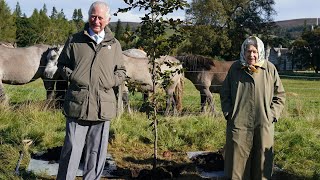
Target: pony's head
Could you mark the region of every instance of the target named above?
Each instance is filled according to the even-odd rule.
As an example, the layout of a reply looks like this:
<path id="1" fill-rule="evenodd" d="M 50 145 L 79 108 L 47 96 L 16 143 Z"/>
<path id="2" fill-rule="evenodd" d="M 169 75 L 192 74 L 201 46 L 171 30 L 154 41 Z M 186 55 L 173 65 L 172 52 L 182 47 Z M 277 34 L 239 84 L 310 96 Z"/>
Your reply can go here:
<path id="1" fill-rule="evenodd" d="M 59 46 L 57 47 L 49 48 L 48 51 L 48 53 L 46 57 L 47 63 L 46 61 L 46 66 L 44 72 L 45 79 L 46 78 L 52 79 L 57 70 L 58 59 L 61 52 L 63 48 L 63 46 Z"/>

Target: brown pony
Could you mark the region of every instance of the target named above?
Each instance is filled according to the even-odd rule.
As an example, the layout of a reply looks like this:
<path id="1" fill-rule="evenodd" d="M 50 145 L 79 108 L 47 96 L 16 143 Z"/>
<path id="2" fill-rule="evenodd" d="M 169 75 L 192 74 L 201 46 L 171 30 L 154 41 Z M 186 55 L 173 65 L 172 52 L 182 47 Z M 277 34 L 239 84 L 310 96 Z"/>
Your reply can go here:
<path id="1" fill-rule="evenodd" d="M 176 58 L 181 62 L 183 67 L 185 70 L 185 77 L 191 81 L 200 93 L 201 101 L 201 111 L 204 112 L 206 111 L 206 103 L 208 103 L 209 108 L 210 112 L 214 112 L 214 108 L 213 99 L 212 93 L 220 93 L 220 89 L 230 67 L 235 61 L 221 61 L 215 60 L 211 58 L 198 55 L 187 55 L 185 56 L 177 56 Z"/>

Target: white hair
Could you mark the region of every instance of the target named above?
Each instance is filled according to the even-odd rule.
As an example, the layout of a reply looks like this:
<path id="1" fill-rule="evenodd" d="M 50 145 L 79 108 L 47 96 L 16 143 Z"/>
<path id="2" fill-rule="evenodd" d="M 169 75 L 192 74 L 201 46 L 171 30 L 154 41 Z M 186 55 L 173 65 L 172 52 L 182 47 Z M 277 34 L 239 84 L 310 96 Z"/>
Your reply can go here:
<path id="1" fill-rule="evenodd" d="M 88 17 L 90 18 L 93 8 L 97 6 L 104 6 L 106 9 L 106 19 L 110 18 L 111 17 L 110 13 L 110 9 L 108 4 L 106 2 L 100 1 L 94 1 L 96 2 L 92 3 L 89 9 L 88 13 Z"/>

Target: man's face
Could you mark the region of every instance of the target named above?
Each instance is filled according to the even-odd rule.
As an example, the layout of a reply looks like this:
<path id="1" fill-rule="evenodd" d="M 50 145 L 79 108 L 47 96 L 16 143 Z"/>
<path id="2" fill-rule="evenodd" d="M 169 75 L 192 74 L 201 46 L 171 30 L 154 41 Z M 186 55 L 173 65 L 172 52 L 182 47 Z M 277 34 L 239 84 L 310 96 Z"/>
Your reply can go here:
<path id="1" fill-rule="evenodd" d="M 97 34 L 101 32 L 109 23 L 110 19 L 106 17 L 106 8 L 103 6 L 96 5 L 92 10 L 91 14 L 89 18 L 89 25 L 93 32 Z"/>
<path id="2" fill-rule="evenodd" d="M 246 60 L 249 65 L 255 65 L 253 64 L 257 63 L 259 55 L 258 51 L 256 47 L 252 45 L 249 45 L 246 50 L 245 52 L 245 56 Z"/>

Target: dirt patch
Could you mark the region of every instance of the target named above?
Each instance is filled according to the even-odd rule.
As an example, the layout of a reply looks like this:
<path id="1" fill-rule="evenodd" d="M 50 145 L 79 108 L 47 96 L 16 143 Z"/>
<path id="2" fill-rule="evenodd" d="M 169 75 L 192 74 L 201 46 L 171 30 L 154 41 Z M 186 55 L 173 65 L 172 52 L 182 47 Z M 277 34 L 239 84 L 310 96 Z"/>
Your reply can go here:
<path id="1" fill-rule="evenodd" d="M 224 160 L 222 154 L 219 152 L 209 152 L 207 153 L 201 154 L 191 158 L 191 159 L 195 164 L 197 166 L 202 169 L 202 170 L 207 172 L 214 171 L 223 171 L 224 169 Z"/>
<path id="2" fill-rule="evenodd" d="M 49 161 L 53 163 L 54 162 L 58 162 L 59 160 L 62 148 L 63 147 L 54 147 L 52 148 L 46 150 L 46 151 L 38 153 L 32 153 L 31 156 L 33 159 L 44 160 Z"/>
<path id="3" fill-rule="evenodd" d="M 151 166 L 152 162 L 152 158 L 144 159 L 128 157 L 121 160 L 131 162 L 130 165 L 126 164 L 125 166 L 117 166 L 116 170 L 110 173 L 117 179 L 208 179 L 208 177 L 204 177 L 200 172 L 214 172 L 223 171 L 224 167 L 224 162 L 222 154 L 220 151 L 216 152 L 205 152 L 197 155 L 187 160 L 186 153 L 178 152 L 164 151 L 161 158 L 158 162 L 158 167 L 153 170 Z M 61 147 L 56 147 L 49 149 L 44 153 L 32 154 L 31 157 L 35 159 L 41 159 L 49 161 L 52 163 L 58 162 L 60 155 Z M 273 175 L 272 180 L 301 180 L 306 178 L 304 177 L 299 177 L 281 170 L 276 170 Z M 211 179 L 223 179 L 223 177 L 210 177 Z M 105 177 L 100 179 L 106 179 Z"/>

